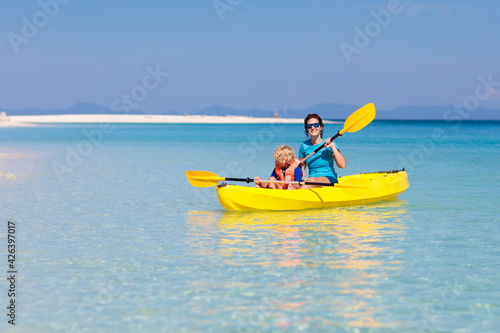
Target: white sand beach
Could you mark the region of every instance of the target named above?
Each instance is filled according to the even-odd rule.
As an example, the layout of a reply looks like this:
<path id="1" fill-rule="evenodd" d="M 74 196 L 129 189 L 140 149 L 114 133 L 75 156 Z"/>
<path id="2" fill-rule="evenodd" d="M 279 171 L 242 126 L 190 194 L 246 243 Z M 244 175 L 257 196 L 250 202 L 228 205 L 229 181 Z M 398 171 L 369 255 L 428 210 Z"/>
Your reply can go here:
<path id="1" fill-rule="evenodd" d="M 0 122 L 0 127 L 25 126 L 35 126 L 41 124 L 74 123 L 134 123 L 183 124 L 203 124 L 241 124 L 245 123 L 250 124 L 266 124 L 270 123 L 299 124 L 303 123 L 303 119 L 293 118 L 262 118 L 243 116 L 220 116 L 198 115 L 137 115 L 95 114 L 77 114 L 73 115 L 41 115 L 19 116 L 3 116 Z M 330 123 L 336 123 L 329 121 L 324 121 Z"/>

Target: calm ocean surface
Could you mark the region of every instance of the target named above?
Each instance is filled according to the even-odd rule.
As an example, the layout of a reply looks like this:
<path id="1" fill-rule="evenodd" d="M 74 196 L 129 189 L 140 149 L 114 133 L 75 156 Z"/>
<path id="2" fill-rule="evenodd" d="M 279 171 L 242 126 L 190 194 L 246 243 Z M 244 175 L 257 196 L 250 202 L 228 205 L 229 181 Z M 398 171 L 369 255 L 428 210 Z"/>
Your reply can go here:
<path id="1" fill-rule="evenodd" d="M 297 152 L 304 135 L 302 125 L 117 125 L 103 132 L 96 124 L 43 126 L 26 128 L 0 128 L 0 268 L 7 275 L 7 220 L 16 224 L 16 327 L 7 324 L 8 280 L 0 282 L 1 332 L 400 332 L 498 332 L 500 317 L 500 123 L 375 122 L 356 133 L 346 133 L 336 141 L 348 164 L 338 175 L 406 168 L 411 186 L 398 200 L 364 206 L 294 212 L 227 212 L 219 205 L 214 188 L 191 188 L 184 174 L 185 170 L 204 170 L 230 177 L 268 177 L 273 167 L 272 152 L 277 144 L 290 144 Z M 324 134 L 332 136 L 343 124 L 327 124 Z"/>

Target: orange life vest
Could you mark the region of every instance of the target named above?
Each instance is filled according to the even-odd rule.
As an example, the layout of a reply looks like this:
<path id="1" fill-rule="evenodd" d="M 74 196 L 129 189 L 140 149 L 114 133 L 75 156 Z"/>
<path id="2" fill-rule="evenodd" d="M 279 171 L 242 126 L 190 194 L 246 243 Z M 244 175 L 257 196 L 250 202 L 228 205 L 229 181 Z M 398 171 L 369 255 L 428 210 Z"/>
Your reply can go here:
<path id="1" fill-rule="evenodd" d="M 277 176 L 280 181 L 284 181 L 285 176 L 290 176 L 291 176 L 292 180 L 295 180 L 295 169 L 299 166 L 300 162 L 300 161 L 296 159 L 285 171 L 285 175 L 284 177 L 282 169 L 275 164 L 275 172 Z M 284 189 L 286 184 L 280 184 L 281 188 Z M 301 168 L 302 174 L 302 178 L 303 176 L 303 171 Z"/>

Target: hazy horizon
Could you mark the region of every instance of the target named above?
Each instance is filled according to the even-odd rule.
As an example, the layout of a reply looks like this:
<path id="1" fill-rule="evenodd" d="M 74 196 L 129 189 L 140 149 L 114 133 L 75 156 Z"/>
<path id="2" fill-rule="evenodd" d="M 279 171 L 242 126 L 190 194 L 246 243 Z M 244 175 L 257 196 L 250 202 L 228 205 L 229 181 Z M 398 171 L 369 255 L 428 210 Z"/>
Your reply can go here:
<path id="1" fill-rule="evenodd" d="M 35 2 L 10 2 L 3 4 L 0 19 L 1 46 L 0 109 L 45 108 L 49 109 L 66 108 L 83 101 L 118 110 L 143 110 L 153 113 L 172 111 L 192 113 L 211 106 L 220 105 L 238 109 L 301 109 L 324 103 L 363 105 L 372 101 L 379 109 L 386 110 L 407 106 L 462 106 L 470 109 L 485 108 L 500 109 L 499 45 L 492 40 L 490 32 L 499 30 L 500 23 L 496 18 L 500 3 L 485 1 L 470 3 L 455 3 L 447 1 L 354 1 L 339 3 L 320 1 L 232 1 L 222 0 L 160 3 L 156 2 L 110 1 L 103 3 L 95 1 L 42 0 Z"/>
<path id="2" fill-rule="evenodd" d="M 67 108 L 53 109 L 30 108 L 22 109 L 0 109 L 6 112 L 8 116 L 24 115 L 101 114 L 126 114 L 177 115 L 212 115 L 227 116 L 231 115 L 259 117 L 301 118 L 310 113 L 316 113 L 327 119 L 345 119 L 361 106 L 330 103 L 316 104 L 307 108 L 295 109 L 284 107 L 280 109 L 238 109 L 225 106 L 216 105 L 204 108 L 190 113 L 173 110 L 154 112 L 139 109 L 129 110 L 120 110 L 86 102 L 81 102 Z M 448 122 L 457 122 L 469 120 L 485 120 L 500 121 L 500 110 L 480 107 L 469 110 L 463 107 L 453 106 L 413 106 L 409 105 L 387 110 L 376 108 L 377 112 L 376 120 L 440 120 Z"/>

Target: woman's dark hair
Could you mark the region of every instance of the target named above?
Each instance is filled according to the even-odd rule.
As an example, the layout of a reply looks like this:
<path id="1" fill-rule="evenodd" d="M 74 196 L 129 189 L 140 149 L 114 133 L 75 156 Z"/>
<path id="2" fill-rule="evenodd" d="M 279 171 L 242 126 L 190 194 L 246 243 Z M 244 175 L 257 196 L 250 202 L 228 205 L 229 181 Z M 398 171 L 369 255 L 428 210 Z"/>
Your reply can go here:
<path id="1" fill-rule="evenodd" d="M 306 136 L 310 136 L 309 135 L 307 128 L 307 124 L 310 119 L 318 119 L 318 121 L 320 125 L 320 127 L 323 127 L 323 122 L 320 116 L 316 114 L 308 114 L 304 120 L 304 124 L 305 132 Z M 321 129 L 320 136 L 321 134 L 321 139 L 323 136 L 323 129 Z"/>

